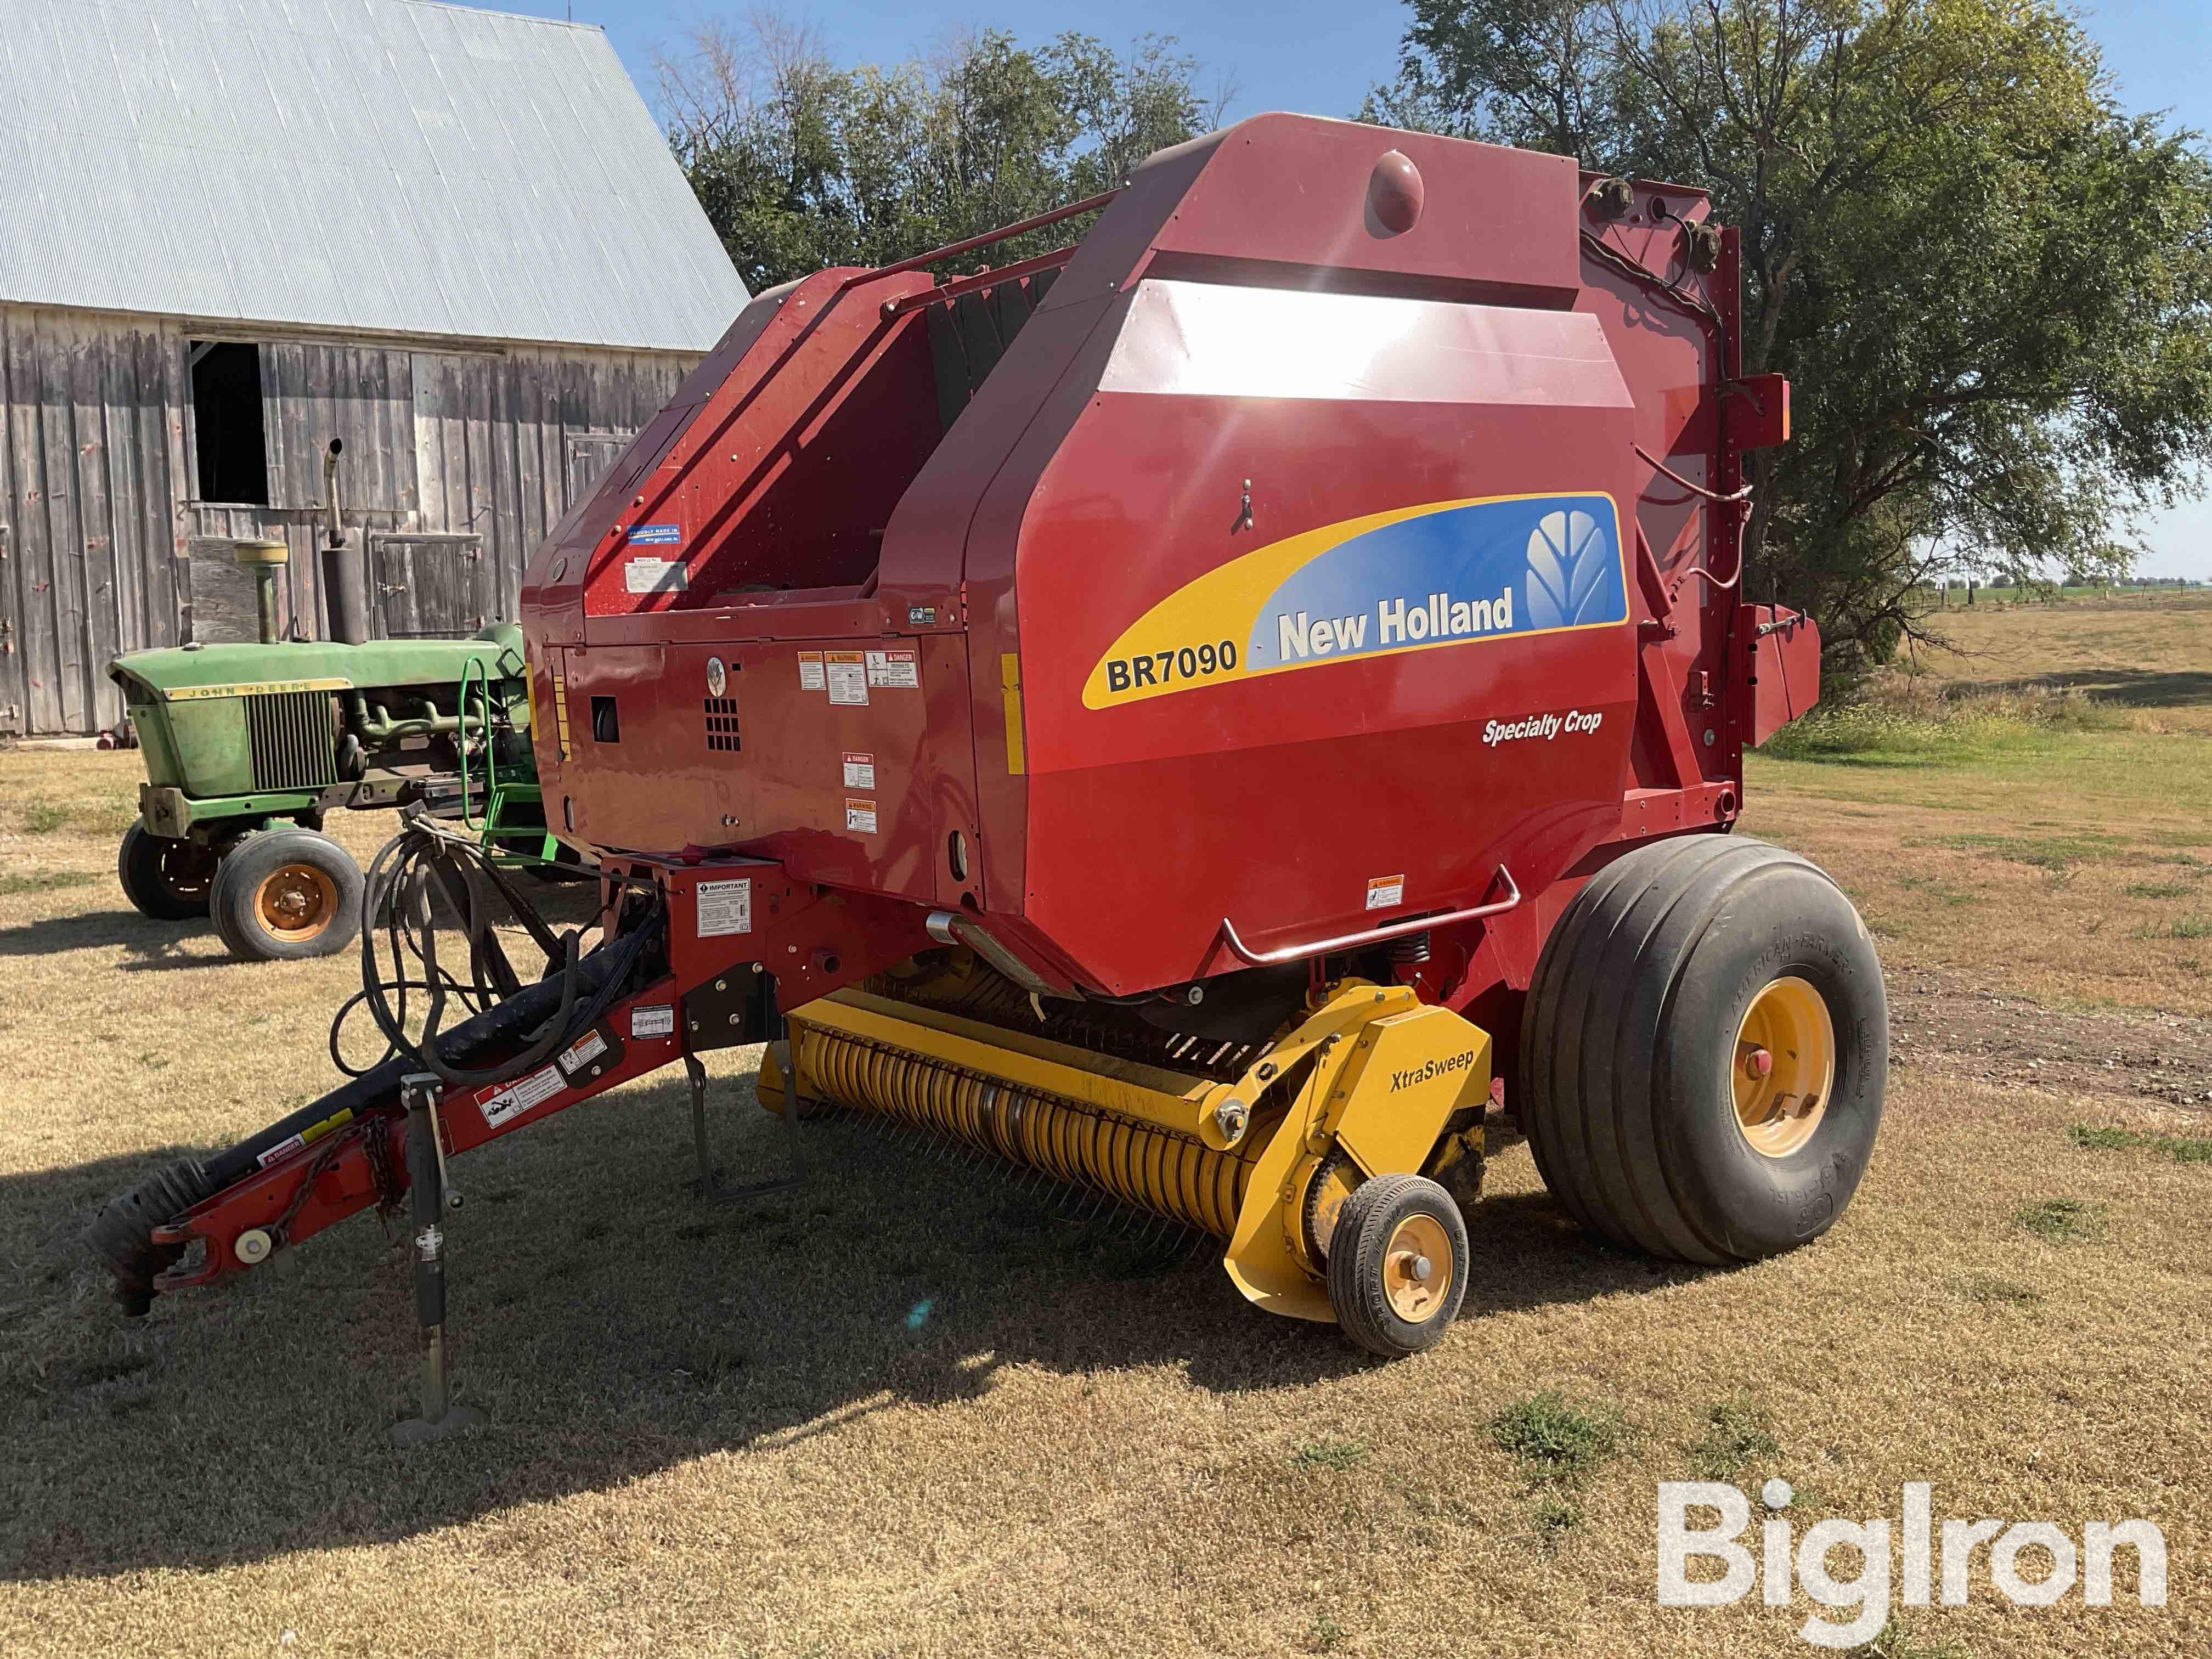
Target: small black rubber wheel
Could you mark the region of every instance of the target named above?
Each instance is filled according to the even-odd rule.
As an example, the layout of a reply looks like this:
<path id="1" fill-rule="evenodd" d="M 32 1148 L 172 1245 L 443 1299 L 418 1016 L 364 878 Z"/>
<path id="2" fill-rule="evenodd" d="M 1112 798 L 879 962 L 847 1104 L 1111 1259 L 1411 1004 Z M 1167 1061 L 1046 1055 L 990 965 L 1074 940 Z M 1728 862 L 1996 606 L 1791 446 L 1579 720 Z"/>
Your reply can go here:
<path id="1" fill-rule="evenodd" d="M 358 935 L 364 877 L 352 856 L 333 841 L 305 829 L 281 829 L 246 836 L 223 858 L 210 908 L 218 933 L 233 954 L 246 960 L 294 960 L 329 955 L 343 949 Z"/>
<path id="2" fill-rule="evenodd" d="M 1387 1358 L 1403 1358 L 1434 1346 L 1448 1331 L 1465 1297 L 1469 1247 L 1463 1217 L 1451 1196 L 1435 1182 L 1408 1173 L 1389 1173 L 1361 1183 L 1343 1203 L 1329 1242 L 1327 1279 L 1332 1307 L 1346 1335 L 1362 1348 Z"/>
<path id="3" fill-rule="evenodd" d="M 135 908 L 151 919 L 179 921 L 208 915 L 218 860 L 211 849 L 190 841 L 153 835 L 136 823 L 124 835 L 118 851 L 118 874 L 122 889 Z"/>
<path id="4" fill-rule="evenodd" d="M 1696 835 L 1639 847 L 1599 870 L 1561 915 L 1542 951 L 1522 1018 L 1520 1115 L 1545 1184 L 1578 1221 L 1616 1243 L 1662 1256 L 1713 1265 L 1755 1260 L 1805 1243 L 1832 1225 L 1857 1188 L 1880 1126 L 1887 1071 L 1887 1013 L 1878 955 L 1854 907 L 1827 875 L 1795 853 L 1739 836 Z"/>

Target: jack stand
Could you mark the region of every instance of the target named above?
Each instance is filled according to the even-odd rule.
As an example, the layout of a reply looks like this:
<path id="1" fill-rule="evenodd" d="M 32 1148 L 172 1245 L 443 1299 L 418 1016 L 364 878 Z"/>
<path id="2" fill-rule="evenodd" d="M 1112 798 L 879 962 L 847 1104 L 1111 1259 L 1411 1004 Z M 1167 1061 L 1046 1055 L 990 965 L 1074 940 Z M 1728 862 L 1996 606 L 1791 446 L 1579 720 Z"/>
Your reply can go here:
<path id="1" fill-rule="evenodd" d="M 392 1432 L 396 1447 L 409 1449 L 485 1422 L 484 1413 L 472 1407 L 451 1406 L 445 1361 L 446 1285 L 443 1258 L 444 1236 L 439 1224 L 446 1202 L 442 1148 L 439 1145 L 435 1106 L 444 1085 L 434 1074 L 415 1073 L 402 1079 L 401 1095 L 410 1114 L 407 1155 L 410 1182 L 412 1218 L 416 1225 L 414 1282 L 417 1314 L 426 1339 L 422 1417 L 397 1424 Z"/>
<path id="2" fill-rule="evenodd" d="M 702 1061 L 685 1042 L 682 1056 L 689 1084 L 695 1145 L 699 1172 L 690 1186 L 695 1197 L 714 1204 L 728 1204 L 746 1201 L 803 1186 L 807 1179 L 797 1110 L 789 1109 L 784 1113 L 789 1145 L 789 1174 L 738 1185 L 725 1185 L 720 1171 L 711 1161 L 706 1119 L 706 1072 Z"/>

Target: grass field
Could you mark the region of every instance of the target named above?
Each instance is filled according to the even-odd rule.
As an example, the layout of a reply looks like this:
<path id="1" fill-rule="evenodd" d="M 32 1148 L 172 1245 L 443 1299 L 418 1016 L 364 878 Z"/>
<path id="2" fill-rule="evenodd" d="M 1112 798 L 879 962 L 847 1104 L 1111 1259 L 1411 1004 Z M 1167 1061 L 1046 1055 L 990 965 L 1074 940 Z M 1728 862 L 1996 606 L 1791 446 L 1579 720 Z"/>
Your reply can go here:
<path id="1" fill-rule="evenodd" d="M 1750 763 L 1748 828 L 1823 860 L 1862 903 L 1888 967 L 1898 1060 L 1882 1141 L 1856 1205 L 1816 1247 L 1750 1268 L 1710 1273 L 1622 1255 L 1577 1233 L 1543 1194 L 1524 1146 L 1507 1146 L 1471 1224 L 1477 1268 L 1461 1325 L 1435 1353 L 1395 1366 L 1365 1363 L 1330 1333 L 1246 1309 L 1208 1255 L 1164 1268 L 1110 1237 L 1066 1227 L 1005 1182 L 840 1121 L 808 1129 L 812 1185 L 750 1209 L 695 1208 L 681 1089 L 636 1085 L 456 1164 L 469 1203 L 451 1228 L 459 1391 L 491 1416 L 485 1431 L 403 1459 L 384 1431 L 411 1410 L 416 1348 L 406 1266 L 375 1220 L 358 1217 L 228 1288 L 166 1298 L 137 1326 L 121 1321 L 74 1238 L 99 1201 L 179 1152 L 223 1144 L 329 1086 L 324 1026 L 358 977 L 352 959 L 279 967 L 232 964 L 204 927 L 144 922 L 114 890 L 112 856 L 137 777 L 131 755 L 0 754 L 0 1650 L 27 1653 L 1786 1654 L 1811 1607 L 1661 1609 L 1653 1597 L 1655 1482 L 1789 1480 L 1794 1521 L 1898 1515 L 1902 1482 L 1932 1480 L 1937 1516 L 2158 1521 L 2171 1552 L 2168 1607 L 2138 1609 L 2124 1553 L 2113 1607 L 2013 1607 L 1978 1570 L 1966 1607 L 1899 1608 L 1882 1656 L 2200 1655 L 2212 1648 L 2212 1456 L 2203 1334 L 2212 1304 L 2211 750 L 2182 699 L 2102 705 L 2030 691 L 1949 698 L 1917 686 L 1810 727 Z M 2073 672 L 2083 643 L 2024 607 L 1992 621 L 1966 684 Z M 717 1058 L 716 1133 L 747 1173 L 781 1155 L 742 1051 Z M 2141 647 L 2144 671 L 2186 677 L 2192 646 L 2157 634 Z M 364 855 L 389 823 L 356 817 L 337 828 Z"/>

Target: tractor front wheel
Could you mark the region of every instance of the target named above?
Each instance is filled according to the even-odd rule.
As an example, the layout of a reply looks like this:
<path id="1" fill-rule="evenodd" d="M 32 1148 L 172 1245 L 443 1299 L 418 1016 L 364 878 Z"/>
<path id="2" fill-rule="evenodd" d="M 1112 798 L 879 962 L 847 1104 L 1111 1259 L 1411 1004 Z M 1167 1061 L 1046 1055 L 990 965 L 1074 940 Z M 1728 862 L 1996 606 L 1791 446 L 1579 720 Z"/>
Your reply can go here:
<path id="1" fill-rule="evenodd" d="M 211 849 L 191 841 L 153 835 L 136 823 L 124 835 L 118 853 L 118 875 L 124 891 L 136 908 L 152 920 L 184 921 L 208 915 L 218 860 Z"/>
<path id="2" fill-rule="evenodd" d="M 1832 1225 L 1852 1198 L 1869 1158 L 1881 1116 L 1888 1060 L 1886 1000 L 1876 951 L 1852 904 L 1826 875 L 1799 855 L 1745 836 L 1696 836 L 1640 847 L 1598 871 L 1563 914 L 1545 945 L 1522 1015 L 1520 1115 L 1544 1182 L 1576 1219 L 1620 1244 L 1709 1266 L 1756 1260 L 1808 1243 Z"/>
<path id="3" fill-rule="evenodd" d="M 303 829 L 285 829 L 248 836 L 223 857 L 210 907 L 218 933 L 233 954 L 246 960 L 294 960 L 334 954 L 358 936 L 364 877 L 350 854 L 329 838 Z"/>

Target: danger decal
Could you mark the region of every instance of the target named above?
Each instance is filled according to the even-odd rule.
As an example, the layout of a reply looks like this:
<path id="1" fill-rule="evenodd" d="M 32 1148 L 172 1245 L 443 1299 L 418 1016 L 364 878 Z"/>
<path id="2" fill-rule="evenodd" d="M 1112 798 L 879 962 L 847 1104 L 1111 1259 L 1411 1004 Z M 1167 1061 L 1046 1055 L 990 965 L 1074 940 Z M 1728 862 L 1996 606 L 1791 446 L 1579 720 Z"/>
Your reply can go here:
<path id="1" fill-rule="evenodd" d="M 1097 709 L 1198 687 L 1364 657 L 1626 623 L 1626 584 L 1617 510 L 1609 495 L 1595 493 L 1482 499 L 1423 504 L 1326 526 L 1252 551 L 1183 586 L 1127 629 L 1095 665 L 1085 686 L 1085 707 Z"/>

